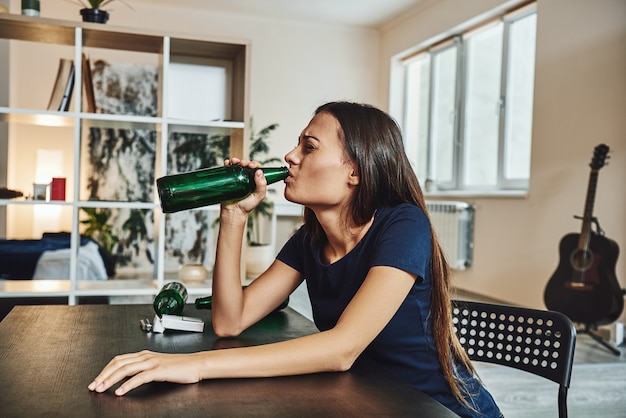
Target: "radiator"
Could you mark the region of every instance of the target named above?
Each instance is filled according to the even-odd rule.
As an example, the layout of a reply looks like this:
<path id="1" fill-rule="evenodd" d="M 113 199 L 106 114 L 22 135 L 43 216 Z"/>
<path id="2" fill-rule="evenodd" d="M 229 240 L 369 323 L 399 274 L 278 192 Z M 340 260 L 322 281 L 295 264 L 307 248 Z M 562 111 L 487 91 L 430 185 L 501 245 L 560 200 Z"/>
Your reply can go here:
<path id="1" fill-rule="evenodd" d="M 426 204 L 434 229 L 447 260 L 451 268 L 458 270 L 463 270 L 471 265 L 473 254 L 474 207 L 468 203 L 459 201 L 427 201 Z"/>

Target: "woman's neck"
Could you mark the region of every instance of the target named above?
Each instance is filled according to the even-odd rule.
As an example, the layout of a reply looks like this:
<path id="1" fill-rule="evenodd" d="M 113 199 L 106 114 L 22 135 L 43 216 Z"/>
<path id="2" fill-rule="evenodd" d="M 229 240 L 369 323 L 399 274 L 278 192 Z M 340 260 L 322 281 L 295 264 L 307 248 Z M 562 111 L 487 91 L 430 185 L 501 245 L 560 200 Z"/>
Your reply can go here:
<path id="1" fill-rule="evenodd" d="M 333 263 L 342 258 L 352 250 L 361 240 L 365 235 L 373 223 L 374 215 L 365 225 L 347 225 L 344 218 L 337 217 L 333 220 L 325 219 L 325 222 L 318 218 L 326 236 L 327 241 L 322 247 L 322 252 L 321 256 L 324 262 L 329 264 Z"/>

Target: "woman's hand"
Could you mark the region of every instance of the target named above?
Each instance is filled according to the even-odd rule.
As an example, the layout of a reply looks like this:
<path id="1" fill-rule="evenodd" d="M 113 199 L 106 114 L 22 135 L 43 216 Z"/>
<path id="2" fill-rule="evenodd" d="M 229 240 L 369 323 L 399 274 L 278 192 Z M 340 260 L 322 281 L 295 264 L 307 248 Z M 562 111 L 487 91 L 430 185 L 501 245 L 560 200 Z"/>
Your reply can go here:
<path id="1" fill-rule="evenodd" d="M 202 353 L 184 354 L 164 354 L 145 350 L 140 352 L 116 356 L 105 367 L 88 387 L 89 391 L 103 392 L 126 377 L 131 377 L 116 390 L 115 394 L 119 396 L 123 395 L 143 384 L 154 381 L 180 383 L 184 384 L 200 382 L 201 378 L 199 371 Z"/>
<path id="2" fill-rule="evenodd" d="M 255 173 L 256 190 L 244 199 L 236 202 L 222 205 L 222 208 L 230 210 L 234 210 L 238 209 L 244 212 L 246 215 L 262 202 L 266 195 L 267 182 L 261 170 Z M 261 165 L 258 161 L 241 160 L 237 158 L 232 158 L 224 160 L 224 165 L 239 165 L 255 169 L 261 167 Z"/>

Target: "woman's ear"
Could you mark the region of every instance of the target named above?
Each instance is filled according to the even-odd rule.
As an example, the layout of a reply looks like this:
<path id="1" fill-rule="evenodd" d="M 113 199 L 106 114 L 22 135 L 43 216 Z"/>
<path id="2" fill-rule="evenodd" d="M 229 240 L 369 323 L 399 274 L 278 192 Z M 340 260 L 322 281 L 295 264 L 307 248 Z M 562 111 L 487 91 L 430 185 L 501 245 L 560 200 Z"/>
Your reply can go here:
<path id="1" fill-rule="evenodd" d="M 360 182 L 360 178 L 358 174 L 358 172 L 356 168 L 353 168 L 349 177 L 349 184 L 352 185 L 358 185 Z"/>

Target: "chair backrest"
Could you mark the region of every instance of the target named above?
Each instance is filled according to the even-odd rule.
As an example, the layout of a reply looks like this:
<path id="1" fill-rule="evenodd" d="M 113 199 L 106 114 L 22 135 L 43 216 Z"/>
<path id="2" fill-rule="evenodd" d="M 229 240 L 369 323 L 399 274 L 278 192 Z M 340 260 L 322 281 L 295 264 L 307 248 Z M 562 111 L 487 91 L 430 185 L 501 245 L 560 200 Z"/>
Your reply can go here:
<path id="1" fill-rule="evenodd" d="M 453 321 L 456 334 L 471 360 L 499 364 L 530 372 L 558 383 L 566 394 L 570 381 L 575 347 L 576 331 L 571 320 L 559 312 L 530 309 L 520 307 L 454 300 L 453 305 Z"/>

